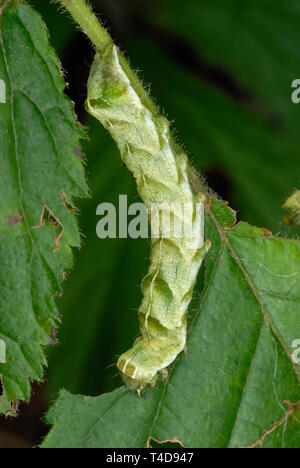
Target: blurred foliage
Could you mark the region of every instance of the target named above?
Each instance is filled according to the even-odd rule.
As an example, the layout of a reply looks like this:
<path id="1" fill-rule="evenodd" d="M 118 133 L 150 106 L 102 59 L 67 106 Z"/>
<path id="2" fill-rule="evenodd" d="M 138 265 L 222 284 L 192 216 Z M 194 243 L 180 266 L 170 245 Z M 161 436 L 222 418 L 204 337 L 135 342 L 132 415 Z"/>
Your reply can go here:
<path id="1" fill-rule="evenodd" d="M 175 126 L 179 142 L 184 142 L 187 151 L 195 165 L 207 178 L 208 183 L 239 212 L 239 218 L 274 231 L 296 236 L 297 230 L 282 223 L 284 201 L 299 184 L 299 154 L 298 107 L 291 102 L 291 81 L 297 77 L 300 59 L 299 2 L 238 0 L 218 1 L 191 0 L 183 5 L 179 0 L 144 1 L 94 0 L 93 4 L 119 44 L 129 57 L 134 68 L 140 69 L 145 83 L 151 83 L 151 92 Z M 64 320 L 57 338 L 61 344 L 51 352 L 48 373 L 49 391 L 51 395 L 62 387 L 72 391 L 95 395 L 116 387 L 119 383 L 114 366 L 117 356 L 129 346 L 138 328 L 136 310 L 140 301 L 139 285 L 145 272 L 149 250 L 147 242 L 126 240 L 100 240 L 96 238 L 96 208 L 99 203 L 117 201 L 118 194 L 127 193 L 130 200 L 136 200 L 136 192 L 127 170 L 121 165 L 118 153 L 110 139 L 97 123 L 86 120 L 82 106 L 85 95 L 85 82 L 94 52 L 65 14 L 58 15 L 54 5 L 34 0 L 32 4 L 42 13 L 50 31 L 52 43 L 58 49 L 70 86 L 68 92 L 75 101 L 80 119 L 89 126 L 89 141 L 84 144 L 92 198 L 79 203 L 81 228 L 85 238 L 75 269 L 68 279 L 64 296 L 58 303 Z"/>

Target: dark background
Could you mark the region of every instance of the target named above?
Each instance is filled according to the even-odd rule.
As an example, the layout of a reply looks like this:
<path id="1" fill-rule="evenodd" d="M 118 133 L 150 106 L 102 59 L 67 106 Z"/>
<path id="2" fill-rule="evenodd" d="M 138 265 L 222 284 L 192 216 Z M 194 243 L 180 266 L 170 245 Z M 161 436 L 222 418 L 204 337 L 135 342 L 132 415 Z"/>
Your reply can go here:
<path id="1" fill-rule="evenodd" d="M 276 234 L 296 236 L 295 230 L 282 224 L 282 203 L 300 184 L 299 131 L 300 107 L 291 102 L 291 82 L 300 76 L 300 2 L 295 0 L 192 0 L 185 2 L 179 0 L 92 0 L 92 4 L 100 18 L 109 29 L 114 39 L 129 58 L 130 62 L 173 125 L 176 137 L 184 146 L 194 164 L 206 178 L 208 184 L 238 212 L 238 218 L 271 230 Z M 149 244 L 141 240 L 99 240 L 96 236 L 96 207 L 101 201 L 117 203 L 119 194 L 128 194 L 129 203 L 137 200 L 136 190 L 129 174 L 122 164 L 117 150 L 110 138 L 97 122 L 88 117 L 84 109 L 87 79 L 94 52 L 89 42 L 65 14 L 58 13 L 57 6 L 47 1 L 31 0 L 31 4 L 42 14 L 49 30 L 51 41 L 61 60 L 68 87 L 67 92 L 73 101 L 79 121 L 88 128 L 88 140 L 83 142 L 87 174 L 92 196 L 87 200 L 78 200 L 83 247 L 76 255 L 76 266 L 67 281 L 63 298 L 58 299 L 63 321 L 57 335 L 57 345 L 48 349 L 49 363 L 44 384 L 34 384 L 30 405 L 21 405 L 19 419 L 0 418 L 0 447 L 31 447 L 38 444 L 48 429 L 42 422 L 45 411 L 59 389 L 65 388 L 75 393 L 95 395 L 112 390 L 121 384 L 115 366 L 118 355 L 130 346 L 138 331 L 137 310 L 141 299 L 140 284 L 149 260 Z"/>

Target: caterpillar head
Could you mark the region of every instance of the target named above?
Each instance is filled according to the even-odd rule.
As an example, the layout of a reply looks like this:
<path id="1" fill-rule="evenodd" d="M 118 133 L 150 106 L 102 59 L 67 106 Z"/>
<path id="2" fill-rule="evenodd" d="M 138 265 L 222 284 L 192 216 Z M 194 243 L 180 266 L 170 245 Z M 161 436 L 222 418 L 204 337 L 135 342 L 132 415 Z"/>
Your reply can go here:
<path id="1" fill-rule="evenodd" d="M 122 355 L 119 359 L 117 365 L 125 385 L 130 389 L 139 393 L 148 385 L 155 386 L 159 372 L 164 376 L 167 374 L 165 370 L 176 357 L 184 348 L 185 341 L 182 337 L 182 333 L 179 333 L 176 339 L 170 340 L 170 337 L 155 338 L 141 337 L 137 339 L 133 347 Z"/>

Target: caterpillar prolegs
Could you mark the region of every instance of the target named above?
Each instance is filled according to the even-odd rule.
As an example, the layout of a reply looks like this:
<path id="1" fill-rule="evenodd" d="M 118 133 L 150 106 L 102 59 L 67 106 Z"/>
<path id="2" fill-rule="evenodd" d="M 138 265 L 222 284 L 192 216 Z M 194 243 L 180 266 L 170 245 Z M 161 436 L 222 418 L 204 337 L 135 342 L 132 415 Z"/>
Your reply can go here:
<path id="1" fill-rule="evenodd" d="M 90 74 L 86 107 L 89 113 L 99 120 L 110 133 L 117 144 L 123 161 L 134 176 L 140 196 L 150 212 L 152 204 L 168 204 L 170 213 L 177 222 L 183 222 L 184 211 L 174 209 L 178 204 L 190 206 L 192 210 L 191 223 L 193 232 L 199 232 L 193 241 L 184 235 L 179 238 L 162 236 L 152 239 L 150 268 L 142 284 L 143 298 L 139 313 L 141 335 L 135 342 L 132 348 L 120 357 L 117 364 L 125 383 L 129 388 L 140 392 L 147 384 L 154 385 L 160 372 L 166 376 L 166 369 L 184 349 L 186 344 L 187 311 L 200 266 L 209 247 L 209 242 L 204 242 L 204 209 L 205 197 L 201 194 L 194 194 L 189 177 L 189 166 L 187 157 L 177 146 L 171 138 L 168 120 L 147 107 L 137 94 L 121 65 L 117 47 L 111 44 L 103 54 L 97 53 Z M 163 216 L 158 216 L 158 231 L 162 230 Z"/>

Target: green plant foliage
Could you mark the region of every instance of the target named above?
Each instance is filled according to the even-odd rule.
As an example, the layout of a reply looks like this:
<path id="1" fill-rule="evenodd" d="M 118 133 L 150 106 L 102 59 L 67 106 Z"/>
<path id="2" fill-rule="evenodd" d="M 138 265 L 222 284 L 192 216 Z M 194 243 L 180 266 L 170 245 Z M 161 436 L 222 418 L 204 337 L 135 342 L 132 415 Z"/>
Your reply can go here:
<path id="1" fill-rule="evenodd" d="M 46 418 L 54 426 L 44 443 L 43 447 L 144 447 L 151 443 L 151 439 L 180 441 L 186 447 L 243 447 L 248 446 L 299 447 L 299 419 L 297 403 L 300 399 L 299 366 L 292 360 L 293 342 L 300 334 L 300 327 L 298 315 L 300 298 L 299 281 L 300 243 L 296 240 L 290 240 L 274 237 L 264 230 L 242 223 L 236 224 L 233 212 L 221 202 L 214 202 L 206 219 L 206 235 L 212 242 L 213 247 L 207 257 L 204 277 L 199 279 L 200 295 L 196 314 L 191 317 L 187 356 L 181 355 L 171 370 L 167 382 L 162 382 L 154 389 L 146 391 L 139 397 L 123 388 L 96 398 L 72 395 L 63 391 Z"/>
<path id="2" fill-rule="evenodd" d="M 206 218 L 206 236 L 214 244 L 199 277 L 189 315 L 188 354 L 179 356 L 166 381 L 138 397 L 123 387 L 97 397 L 73 395 L 63 390 L 48 414 L 47 420 L 53 427 L 44 443 L 43 447 L 151 447 L 162 442 L 193 447 L 300 447 L 299 372 L 294 343 L 300 339 L 299 316 L 299 241 L 271 235 L 270 231 L 298 232 L 281 224 L 283 202 L 299 183 L 299 107 L 291 103 L 291 85 L 299 58 L 299 7 L 296 2 L 238 0 L 202 2 L 192 0 L 183 6 L 180 1 L 140 2 L 98 1 L 92 3 L 111 12 L 117 4 L 119 22 L 113 26 L 134 67 L 142 68 L 142 77 L 152 85 L 151 92 L 176 123 L 178 140 L 185 142 L 197 168 L 219 168 L 230 180 L 230 200 L 243 219 L 268 229 L 255 228 L 245 223 L 236 224 L 233 212 L 223 203 L 215 200 Z M 70 245 L 79 245 L 78 232 L 72 211 L 72 197 L 86 193 L 81 166 L 72 152 L 81 134 L 75 123 L 70 104 L 62 93 L 64 85 L 55 56 L 49 48 L 44 27 L 39 17 L 28 8 L 15 6 L 1 14 L 0 78 L 7 82 L 3 51 L 7 57 L 13 86 L 8 86 L 8 103 L 0 104 L 1 134 L 0 163 L 0 198 L 2 202 L 0 262 L 0 290 L 4 299 L 0 304 L 0 338 L 6 341 L 9 333 L 9 363 L 0 365 L 5 391 L 1 401 L 1 411 L 6 413 L 13 409 L 12 400 L 29 398 L 29 380 L 40 380 L 45 359 L 41 350 L 58 318 L 52 294 L 60 289 L 62 275 L 72 264 Z M 85 143 L 93 197 L 80 202 L 82 230 L 86 238 L 75 269 L 69 279 L 64 297 L 59 303 L 64 319 L 59 336 L 60 343 L 49 357 L 48 386 L 51 396 L 63 387 L 73 392 L 95 395 L 117 388 L 116 364 L 118 356 L 132 344 L 132 337 L 138 334 L 136 315 L 141 299 L 140 283 L 149 262 L 149 246 L 142 240 L 108 239 L 99 241 L 96 236 L 96 206 L 102 201 L 118 203 L 118 194 L 129 194 L 129 203 L 138 199 L 133 181 L 121 165 L 118 152 L 110 138 L 95 122 L 88 120 L 90 141 Z M 56 16 L 52 5 L 33 0 L 47 20 L 59 53 L 64 54 L 72 29 L 65 16 Z M 20 163 L 24 193 L 18 189 L 18 167 L 7 156 L 15 155 L 10 103 L 14 106 L 18 145 L 22 149 Z M 130 20 L 126 25 L 127 14 L 120 16 L 121 3 L 133 16 L 144 15 L 144 5 L 148 5 L 147 26 L 132 33 Z M 184 62 L 180 49 L 171 58 L 169 45 L 174 38 L 196 54 Z M 55 152 L 47 139 L 52 131 L 63 163 L 55 167 Z M 218 72 L 225 74 L 237 92 L 227 89 Z M 39 229 L 27 229 L 39 225 L 44 204 L 52 211 L 44 210 L 45 226 Z M 37 109 L 31 113 L 27 96 Z M 37 123 L 42 111 L 46 124 Z M 206 66 L 213 74 L 212 80 L 205 74 Z M 28 233 L 33 235 L 35 250 L 30 243 Z M 21 33 L 23 22 L 30 34 Z M 59 238 L 61 228 L 56 219 L 64 226 L 63 236 Z M 61 247 L 54 253 L 56 239 Z M 19 212 L 21 198 L 25 209 Z M 70 182 L 68 172 L 77 183 Z"/>
<path id="3" fill-rule="evenodd" d="M 0 9 L 0 76 L 6 85 L 6 103 L 0 105 L 0 180 L 0 289 L 1 293 L 0 310 L 0 338 L 6 345 L 6 363 L 0 363 L 0 374 L 4 392 L 0 401 L 0 413 L 14 412 L 18 400 L 28 400 L 30 396 L 30 381 L 43 379 L 43 367 L 46 363 L 43 347 L 51 341 L 59 317 L 53 297 L 60 291 L 65 273 L 72 266 L 73 260 L 71 247 L 80 247 L 80 237 L 72 202 L 74 196 L 81 197 L 86 195 L 87 191 L 82 164 L 75 155 L 83 133 L 76 121 L 71 103 L 63 93 L 65 86 L 58 59 L 49 44 L 47 32 L 40 16 L 32 9 L 18 2 L 2 2 Z"/>

